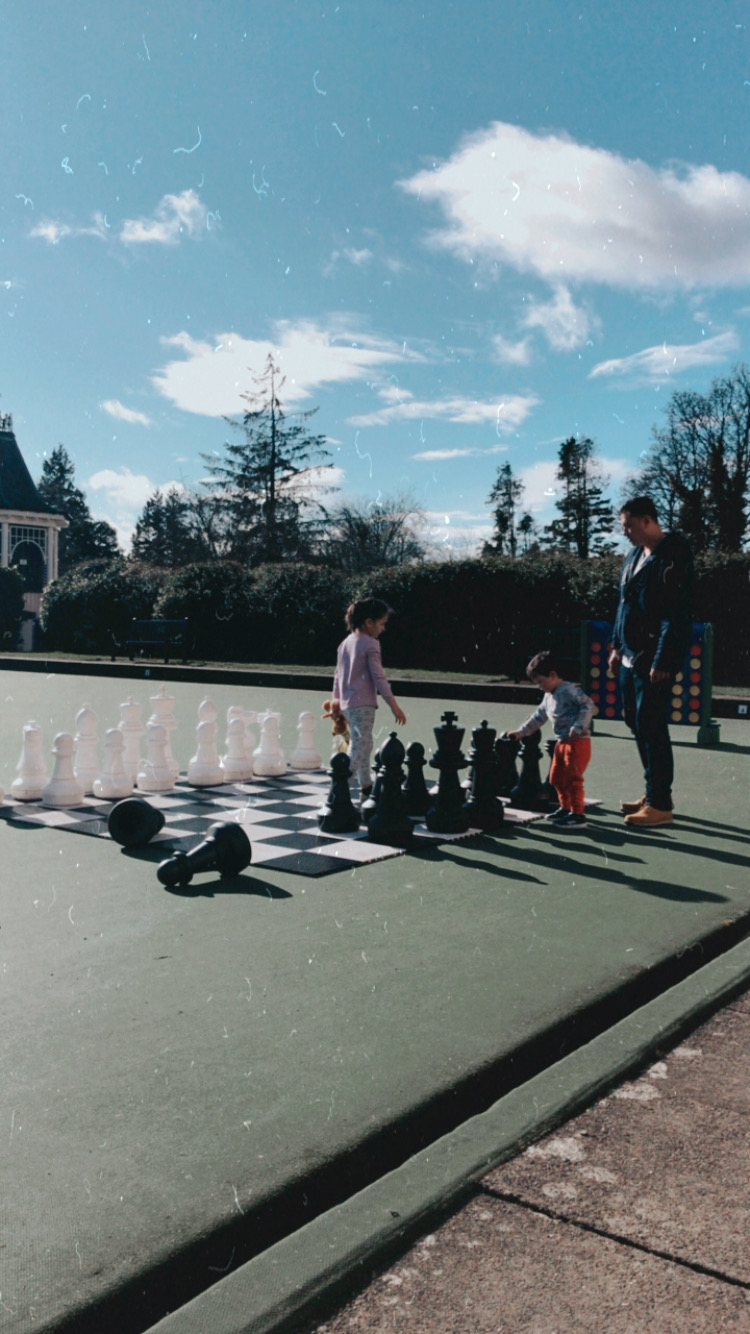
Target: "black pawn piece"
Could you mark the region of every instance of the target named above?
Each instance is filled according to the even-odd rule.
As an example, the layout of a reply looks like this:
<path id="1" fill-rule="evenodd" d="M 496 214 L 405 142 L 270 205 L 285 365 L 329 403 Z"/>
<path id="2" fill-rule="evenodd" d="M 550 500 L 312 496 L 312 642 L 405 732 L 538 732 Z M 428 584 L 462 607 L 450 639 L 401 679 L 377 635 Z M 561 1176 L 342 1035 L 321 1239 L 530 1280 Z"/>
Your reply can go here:
<path id="1" fill-rule="evenodd" d="M 126 848 L 140 847 L 148 843 L 164 826 L 165 818 L 163 813 L 143 799 L 132 797 L 117 802 L 110 811 L 107 822 L 110 837 L 119 844 Z"/>
<path id="2" fill-rule="evenodd" d="M 380 770 L 381 752 L 379 748 L 374 754 L 372 770 L 373 786 L 369 795 L 361 803 L 361 818 L 364 823 L 368 824 L 376 808 L 380 795 L 381 785 Z"/>
<path id="3" fill-rule="evenodd" d="M 541 792 L 543 799 L 557 807 L 559 803 L 556 791 L 550 780 L 551 769 L 557 743 L 555 738 L 550 738 L 545 743 L 545 748 L 550 761 L 550 767 L 547 780 L 542 783 Z"/>
<path id="4" fill-rule="evenodd" d="M 438 790 L 433 802 L 426 814 L 425 823 L 432 833 L 464 833 L 469 827 L 469 820 L 465 807 L 464 795 L 458 777 L 459 770 L 466 768 L 467 762 L 460 748 L 465 729 L 455 727 L 456 715 L 448 710 L 442 717 L 443 726 L 434 728 L 437 749 L 429 764 L 439 771 Z"/>
<path id="5" fill-rule="evenodd" d="M 511 792 L 511 803 L 515 808 L 531 811 L 547 810 L 549 805 L 542 793 L 542 783 L 540 771 L 541 749 L 541 734 L 537 731 L 523 738 L 521 748 L 521 773 L 518 782 Z"/>
<path id="6" fill-rule="evenodd" d="M 516 760 L 520 747 L 520 743 L 517 739 L 502 735 L 495 740 L 493 748 L 493 755 L 495 767 L 495 791 L 497 796 L 509 798 L 512 790 L 518 782 L 518 774 L 516 766 Z"/>
<path id="7" fill-rule="evenodd" d="M 498 828 L 504 819 L 504 807 L 495 792 L 493 744 L 496 735 L 495 730 L 489 727 L 486 721 L 482 721 L 481 726 L 472 730 L 472 748 L 469 754 L 471 781 L 469 795 L 465 805 L 470 825 L 488 832 Z"/>
<path id="8" fill-rule="evenodd" d="M 359 829 L 360 817 L 352 802 L 349 785 L 350 769 L 349 756 L 341 751 L 332 757 L 329 772 L 331 783 L 325 805 L 318 817 L 318 822 L 323 833 L 338 834 L 355 832 Z"/>
<path id="9" fill-rule="evenodd" d="M 368 824 L 368 840 L 386 846 L 406 848 L 413 838 L 414 828 L 407 811 L 406 799 L 402 790 L 404 779 L 402 765 L 405 754 L 404 747 L 394 731 L 380 752 L 381 767 L 379 772 L 380 784 L 378 802 Z"/>
<path id="10" fill-rule="evenodd" d="M 160 864 L 157 870 L 158 881 L 167 886 L 176 886 L 188 884 L 196 872 L 218 871 L 222 878 L 236 875 L 247 867 L 251 860 L 251 845 L 242 827 L 237 823 L 222 823 L 210 825 L 207 837 L 194 848 L 187 852 L 178 852 Z"/>
<path id="11" fill-rule="evenodd" d="M 405 754 L 407 773 L 403 786 L 403 790 L 406 800 L 407 813 L 412 818 L 423 818 L 432 802 L 426 786 L 423 772 L 426 762 L 424 745 L 415 741 L 406 748 Z"/>

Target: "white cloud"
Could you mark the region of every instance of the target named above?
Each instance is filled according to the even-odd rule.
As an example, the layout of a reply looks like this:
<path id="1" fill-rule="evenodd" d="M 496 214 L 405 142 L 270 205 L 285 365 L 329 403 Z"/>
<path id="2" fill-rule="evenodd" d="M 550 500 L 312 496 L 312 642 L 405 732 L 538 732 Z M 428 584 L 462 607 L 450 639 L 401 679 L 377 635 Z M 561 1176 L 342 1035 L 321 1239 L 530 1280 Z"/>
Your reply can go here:
<path id="1" fill-rule="evenodd" d="M 263 371 L 269 352 L 273 355 L 286 379 L 282 395 L 284 402 L 291 405 L 307 399 L 322 384 L 355 381 L 388 364 L 424 360 L 419 354 L 404 352 L 401 344 L 361 334 L 337 318 L 328 329 L 308 320 L 295 324 L 283 320 L 275 326 L 276 341 L 245 339 L 234 333 L 219 334 L 215 343 L 198 342 L 185 332 L 161 340 L 165 346 L 179 349 L 185 354 L 183 358 L 169 362 L 154 374 L 152 381 L 158 391 L 183 410 L 208 416 L 230 415 L 246 410 L 247 404 L 240 396 L 255 389 L 254 379 Z"/>
<path id="2" fill-rule="evenodd" d="M 192 190 L 185 190 L 179 195 L 167 194 L 158 202 L 153 218 L 128 219 L 124 221 L 119 236 L 120 240 L 127 244 L 153 243 L 174 244 L 184 235 L 195 238 L 207 225 L 208 211 L 198 195 Z"/>
<path id="3" fill-rule="evenodd" d="M 502 335 L 495 335 L 492 340 L 493 347 L 498 361 L 503 364 L 520 365 L 528 365 L 531 359 L 531 354 L 528 337 L 515 343 L 505 339 Z"/>
<path id="4" fill-rule="evenodd" d="M 118 400 L 105 400 L 100 405 L 101 409 L 113 417 L 131 423 L 141 424 L 145 426 L 151 425 L 151 420 L 147 415 L 128 408 Z"/>
<path id="5" fill-rule="evenodd" d="M 578 280 L 629 288 L 688 288 L 698 285 L 744 285 L 750 277 L 750 179 L 736 172 L 721 172 L 711 165 L 669 165 L 657 170 L 639 160 L 629 161 L 607 150 L 580 145 L 561 134 L 536 135 L 511 124 L 497 122 L 468 138 L 447 162 L 399 183 L 405 191 L 442 206 L 448 225 L 430 234 L 431 244 L 451 250 L 464 259 L 483 257 L 504 261 L 523 271 L 533 271 L 556 284 Z"/>
<path id="6" fill-rule="evenodd" d="M 102 214 L 95 212 L 91 226 L 79 226 L 47 219 L 41 220 L 29 233 L 29 237 L 42 239 L 53 245 L 57 245 L 63 239 L 68 237 L 89 236 L 94 236 L 100 239 L 107 239 L 108 227 Z"/>
<path id="7" fill-rule="evenodd" d="M 519 470 L 517 476 L 525 488 L 520 503 L 524 510 L 530 510 L 534 515 L 552 508 L 557 493 L 558 485 L 556 477 L 558 463 L 556 458 L 537 462 Z"/>
<path id="8" fill-rule="evenodd" d="M 576 306 L 567 288 L 560 285 L 556 290 L 552 299 L 546 303 L 531 303 L 522 323 L 529 328 L 541 328 L 552 348 L 558 351 L 571 351 L 585 343 L 588 338 L 592 328 L 597 322 L 581 307 Z"/>
<path id="9" fill-rule="evenodd" d="M 604 376 L 632 376 L 647 382 L 666 379 L 692 368 L 719 364 L 739 346 L 737 335 L 731 330 L 691 345 L 666 344 L 646 348 L 627 357 L 607 360 L 597 364 L 590 373 L 589 379 Z"/>
<path id="10" fill-rule="evenodd" d="M 509 432 L 522 423 L 539 401 L 535 395 L 509 395 L 498 401 L 484 402 L 468 397 L 456 396 L 433 400 L 417 400 L 407 391 L 402 390 L 400 401 L 371 413 L 349 418 L 349 424 L 358 427 L 385 425 L 401 420 L 444 420 L 461 424 L 477 424 L 493 422 L 498 432 Z"/>

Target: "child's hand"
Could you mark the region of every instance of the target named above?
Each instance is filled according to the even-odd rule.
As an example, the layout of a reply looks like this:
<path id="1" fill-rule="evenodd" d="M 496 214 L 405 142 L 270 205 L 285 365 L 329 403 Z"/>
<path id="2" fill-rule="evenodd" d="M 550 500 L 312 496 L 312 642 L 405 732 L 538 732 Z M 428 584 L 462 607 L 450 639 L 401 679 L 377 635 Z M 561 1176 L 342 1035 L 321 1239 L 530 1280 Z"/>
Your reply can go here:
<path id="1" fill-rule="evenodd" d="M 405 714 L 395 701 L 391 706 L 393 714 L 397 723 L 402 726 L 406 723 L 407 719 Z"/>
<path id="2" fill-rule="evenodd" d="M 503 735 L 507 738 L 515 740 L 519 739 L 520 735 L 518 731 L 506 731 Z"/>

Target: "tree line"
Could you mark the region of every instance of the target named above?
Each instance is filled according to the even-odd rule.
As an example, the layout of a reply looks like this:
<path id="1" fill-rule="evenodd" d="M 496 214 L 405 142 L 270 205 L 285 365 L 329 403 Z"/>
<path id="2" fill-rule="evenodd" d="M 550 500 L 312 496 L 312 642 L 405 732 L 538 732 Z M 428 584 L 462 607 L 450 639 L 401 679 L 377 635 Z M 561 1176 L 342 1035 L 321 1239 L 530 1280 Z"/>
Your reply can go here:
<path id="1" fill-rule="evenodd" d="M 231 561 L 254 567 L 282 562 L 322 563 L 347 573 L 360 574 L 425 560 L 431 554 L 427 519 L 421 507 L 409 495 L 336 501 L 327 440 L 308 425 L 316 410 L 289 415 L 282 402 L 284 379 L 271 355 L 253 390 L 243 396 L 248 406 L 241 416 L 224 418 L 232 432 L 222 451 L 201 456 L 207 474 L 199 486 L 153 491 L 136 523 L 130 555 L 135 562 L 163 569 L 176 569 L 195 561 Z M 741 552 L 747 540 L 750 473 L 750 368 L 739 364 L 729 375 L 716 379 L 706 393 L 675 391 L 666 406 L 666 425 L 653 427 L 651 445 L 619 495 L 651 494 L 666 528 L 679 528 L 697 551 Z M 584 559 L 613 551 L 619 505 L 608 498 L 609 479 L 602 470 L 594 440 L 580 434 L 564 440 L 557 452 L 555 518 L 541 528 L 524 502 L 524 486 L 508 462 L 499 467 L 487 500 L 492 516 L 492 535 L 482 548 L 482 557 L 520 559 L 546 550 L 572 554 Z M 60 536 L 60 574 L 87 560 L 120 557 L 115 529 L 92 518 L 83 492 L 75 484 L 73 462 L 62 444 L 45 461 L 38 489 L 44 500 L 70 523 Z"/>

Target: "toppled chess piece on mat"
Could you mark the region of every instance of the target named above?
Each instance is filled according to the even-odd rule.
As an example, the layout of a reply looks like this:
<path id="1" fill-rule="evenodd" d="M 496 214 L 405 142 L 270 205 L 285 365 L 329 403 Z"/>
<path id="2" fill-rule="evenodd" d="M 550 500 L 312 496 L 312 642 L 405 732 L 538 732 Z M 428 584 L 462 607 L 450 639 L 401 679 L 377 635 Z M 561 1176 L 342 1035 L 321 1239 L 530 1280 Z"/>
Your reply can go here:
<path id="1" fill-rule="evenodd" d="M 251 860 L 251 846 L 246 834 L 238 823 L 219 822 L 210 826 L 207 837 L 189 852 L 178 852 L 160 864 L 157 870 L 157 879 L 166 886 L 179 886 L 188 884 L 197 872 L 217 871 L 222 878 L 237 875 L 249 865 Z"/>
<path id="2" fill-rule="evenodd" d="M 129 797 L 115 803 L 108 816 L 108 831 L 111 838 L 125 848 L 131 848 L 143 846 L 152 840 L 164 826 L 165 820 L 163 812 L 139 797 Z"/>

